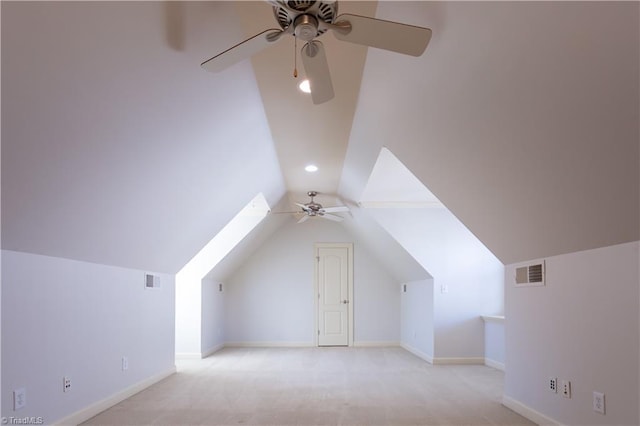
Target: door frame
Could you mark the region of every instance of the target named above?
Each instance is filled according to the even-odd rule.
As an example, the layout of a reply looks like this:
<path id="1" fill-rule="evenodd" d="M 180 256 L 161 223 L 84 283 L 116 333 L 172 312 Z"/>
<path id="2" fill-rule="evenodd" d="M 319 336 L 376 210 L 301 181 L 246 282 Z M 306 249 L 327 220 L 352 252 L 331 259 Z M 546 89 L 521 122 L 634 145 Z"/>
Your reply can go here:
<path id="1" fill-rule="evenodd" d="M 353 243 L 314 243 L 314 303 L 314 346 L 319 347 L 319 341 L 318 337 L 319 331 L 319 285 L 318 280 L 319 248 L 347 248 L 347 263 L 348 271 L 347 275 L 348 285 L 348 347 L 354 346 L 354 327 L 353 314 L 354 310 L 353 273 L 353 267 L 354 263 L 353 254 Z"/>

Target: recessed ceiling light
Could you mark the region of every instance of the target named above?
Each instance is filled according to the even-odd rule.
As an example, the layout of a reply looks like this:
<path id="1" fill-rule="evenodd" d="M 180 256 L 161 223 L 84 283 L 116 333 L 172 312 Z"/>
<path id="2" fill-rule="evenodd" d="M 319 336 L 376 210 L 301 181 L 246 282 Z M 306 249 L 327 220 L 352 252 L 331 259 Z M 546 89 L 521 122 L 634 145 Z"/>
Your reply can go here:
<path id="1" fill-rule="evenodd" d="M 305 167 L 305 170 L 308 172 L 316 172 L 318 169 L 319 168 L 315 165 L 311 164 Z"/>
<path id="2" fill-rule="evenodd" d="M 310 93 L 311 91 L 310 87 L 310 83 L 308 79 L 304 79 L 299 85 L 299 89 L 303 92 L 306 93 Z"/>

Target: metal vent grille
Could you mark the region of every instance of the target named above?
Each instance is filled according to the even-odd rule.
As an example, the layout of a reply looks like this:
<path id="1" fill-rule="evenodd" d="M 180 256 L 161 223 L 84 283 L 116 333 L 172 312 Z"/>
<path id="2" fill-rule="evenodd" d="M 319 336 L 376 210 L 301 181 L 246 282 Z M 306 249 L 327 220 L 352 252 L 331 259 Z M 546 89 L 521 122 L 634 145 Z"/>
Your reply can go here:
<path id="1" fill-rule="evenodd" d="M 543 275 L 542 264 L 536 264 L 538 265 L 533 265 L 529 266 L 528 271 L 528 281 L 531 283 L 539 283 L 543 281 Z"/>
<path id="2" fill-rule="evenodd" d="M 160 288 L 160 278 L 161 277 L 150 274 L 145 274 L 145 288 L 148 289 L 156 289 Z"/>
<path id="3" fill-rule="evenodd" d="M 544 285 L 545 277 L 545 265 L 543 261 L 542 263 L 529 265 L 516 268 L 515 273 L 515 284 L 518 286 L 525 286 Z"/>

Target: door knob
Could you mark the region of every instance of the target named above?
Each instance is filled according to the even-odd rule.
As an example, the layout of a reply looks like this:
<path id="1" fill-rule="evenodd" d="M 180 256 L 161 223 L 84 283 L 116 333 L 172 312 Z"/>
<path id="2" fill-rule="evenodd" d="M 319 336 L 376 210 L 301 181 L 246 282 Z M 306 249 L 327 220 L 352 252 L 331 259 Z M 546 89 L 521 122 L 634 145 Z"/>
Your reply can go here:
<path id="1" fill-rule="evenodd" d="M 342 302 L 343 304 L 347 304 L 350 302 L 347 300 L 343 300 Z"/>

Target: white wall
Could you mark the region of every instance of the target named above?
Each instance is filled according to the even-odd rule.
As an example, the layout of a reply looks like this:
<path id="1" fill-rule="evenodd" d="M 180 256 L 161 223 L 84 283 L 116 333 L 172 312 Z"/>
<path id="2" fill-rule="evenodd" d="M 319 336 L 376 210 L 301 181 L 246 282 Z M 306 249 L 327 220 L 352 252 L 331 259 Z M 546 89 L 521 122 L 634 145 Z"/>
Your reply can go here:
<path id="1" fill-rule="evenodd" d="M 215 308 L 209 305 L 209 301 L 203 301 L 203 280 L 218 263 L 223 259 L 262 221 L 269 210 L 269 206 L 263 195 L 259 193 L 244 207 L 205 245 L 184 265 L 176 275 L 176 354 L 183 356 L 202 356 L 203 350 L 208 349 L 202 339 L 204 334 L 208 334 L 209 330 L 205 333 L 202 329 L 204 310 L 207 310 L 206 315 L 210 314 L 210 310 Z"/>
<path id="2" fill-rule="evenodd" d="M 45 424 L 50 424 L 141 381 L 174 370 L 174 276 L 161 274 L 161 289 L 151 290 L 144 289 L 144 272 L 150 272 L 2 250 L 2 416 L 43 416 Z M 14 413 L 12 403 L 12 389 L 26 387 L 27 407 Z M 63 393 L 62 382 L 63 376 L 69 376 L 73 382 L 71 392 Z M 129 369 L 122 372 L 120 359 L 124 356 L 128 357 Z"/>
<path id="3" fill-rule="evenodd" d="M 225 289 L 226 285 L 222 283 L 223 291 L 218 290 L 220 282 L 210 278 L 202 279 L 202 302 L 201 306 L 202 322 L 201 330 L 202 334 L 201 339 L 202 344 L 201 355 L 205 356 L 221 348 L 224 343 L 224 329 Z"/>
<path id="4" fill-rule="evenodd" d="M 404 284 L 407 288 L 406 292 L 401 292 L 401 345 L 408 350 L 429 362 L 433 362 L 434 352 L 434 290 L 433 279 L 426 279 L 428 280 L 415 281 Z"/>
<path id="5" fill-rule="evenodd" d="M 502 314 L 503 310 L 503 293 L 504 267 L 487 248 L 448 211 L 443 208 L 425 208 L 403 209 L 366 209 L 434 278 L 434 358 L 476 358 L 484 356 L 484 326 L 480 316 Z M 447 290 L 446 294 L 441 291 L 443 285 Z"/>
<path id="6" fill-rule="evenodd" d="M 506 355 L 505 397 L 560 423 L 588 425 L 603 424 L 638 424 L 639 325 L 637 320 L 639 305 L 639 243 L 635 242 L 546 258 L 546 286 L 516 288 L 512 285 L 515 265 L 507 265 L 506 272 Z M 547 379 L 554 376 L 572 381 L 572 399 L 567 399 L 546 390 Z M 592 391 L 605 392 L 606 416 L 596 413 L 592 409 Z"/>
<path id="7" fill-rule="evenodd" d="M 345 230 L 341 224 L 315 218 L 299 225 L 292 221 L 284 225 L 246 260 L 245 264 L 227 279 L 226 294 L 225 331 L 227 342 L 232 343 L 314 345 L 314 242 L 354 242 L 354 343 L 389 342 L 399 342 L 400 297 L 398 284 L 364 248 L 362 244 Z"/>
<path id="8" fill-rule="evenodd" d="M 485 364 L 504 371 L 505 369 L 505 331 L 504 318 L 497 318 L 485 317 L 484 331 L 485 353 Z"/>
<path id="9" fill-rule="evenodd" d="M 387 343 L 398 344 L 400 340 L 400 293 L 399 284 L 371 253 L 367 249 L 360 241 L 353 239 L 354 245 L 354 344 L 381 343 Z"/>

